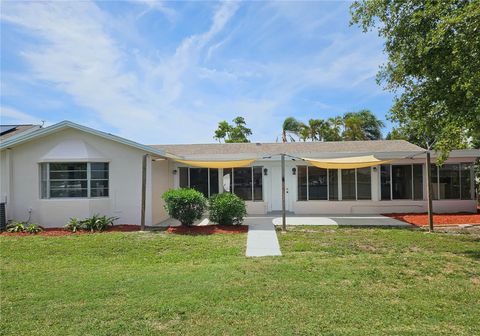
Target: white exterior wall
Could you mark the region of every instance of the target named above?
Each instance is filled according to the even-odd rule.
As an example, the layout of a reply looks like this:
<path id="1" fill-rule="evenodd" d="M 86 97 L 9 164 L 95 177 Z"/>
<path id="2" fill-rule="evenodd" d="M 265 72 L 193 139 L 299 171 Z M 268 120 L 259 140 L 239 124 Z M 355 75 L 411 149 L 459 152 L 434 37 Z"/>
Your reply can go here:
<path id="1" fill-rule="evenodd" d="M 164 208 L 165 203 L 161 197 L 164 192 L 173 187 L 173 179 L 172 174 L 173 166 L 172 161 L 168 160 L 161 160 L 159 161 L 153 161 L 152 164 L 152 223 L 157 224 L 169 218 L 168 214 Z"/>
<path id="2" fill-rule="evenodd" d="M 142 158 L 144 153 L 140 150 L 109 140 L 74 129 L 67 129 L 26 143 L 2 152 L 2 181 L 6 173 L 3 168 L 8 161 L 4 160 L 5 152 L 10 151 L 11 169 L 10 175 L 11 187 L 8 208 L 7 218 L 11 220 L 24 221 L 28 219 L 28 209 L 32 209 L 31 221 L 47 227 L 59 227 L 65 225 L 70 217 L 84 218 L 97 213 L 103 215 L 120 217 L 115 224 L 140 224 L 142 166 Z M 39 164 L 47 153 L 59 143 L 76 140 L 81 141 L 94 148 L 105 157 L 109 164 L 109 197 L 103 198 L 80 198 L 40 199 L 40 175 Z M 151 180 L 150 175 L 151 164 L 149 164 L 147 174 L 147 190 L 146 225 L 152 224 Z M 2 196 L 3 196 L 5 188 L 2 182 Z"/>

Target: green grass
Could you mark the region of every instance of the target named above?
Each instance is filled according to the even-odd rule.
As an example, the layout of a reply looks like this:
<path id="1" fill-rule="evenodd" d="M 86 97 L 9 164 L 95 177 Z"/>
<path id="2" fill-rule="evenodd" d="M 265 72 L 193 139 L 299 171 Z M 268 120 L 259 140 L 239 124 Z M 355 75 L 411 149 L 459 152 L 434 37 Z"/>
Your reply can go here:
<path id="1" fill-rule="evenodd" d="M 380 229 L 319 228 L 303 227 L 278 236 L 284 257 L 250 259 L 244 258 L 246 235 L 183 236 L 163 233 L 117 233 L 60 237 L 1 237 L 1 335 L 158 335 L 162 334 L 207 335 L 469 335 L 480 334 L 480 239 L 478 235 L 427 234 L 420 230 Z"/>

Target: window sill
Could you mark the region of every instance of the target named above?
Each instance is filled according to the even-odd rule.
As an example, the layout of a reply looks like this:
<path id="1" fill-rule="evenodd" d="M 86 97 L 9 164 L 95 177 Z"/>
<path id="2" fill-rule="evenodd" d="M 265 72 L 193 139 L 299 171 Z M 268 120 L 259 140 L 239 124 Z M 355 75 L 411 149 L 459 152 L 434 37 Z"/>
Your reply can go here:
<path id="1" fill-rule="evenodd" d="M 73 197 L 45 198 L 41 198 L 38 200 L 43 201 L 82 201 L 101 200 L 107 200 L 111 198 L 108 196 L 106 197 Z"/>

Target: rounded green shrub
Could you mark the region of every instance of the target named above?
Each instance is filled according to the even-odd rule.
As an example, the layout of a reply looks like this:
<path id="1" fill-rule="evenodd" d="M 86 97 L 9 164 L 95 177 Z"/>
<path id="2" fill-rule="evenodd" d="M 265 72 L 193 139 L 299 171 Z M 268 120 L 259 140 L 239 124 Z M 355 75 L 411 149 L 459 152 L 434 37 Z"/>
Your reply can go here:
<path id="1" fill-rule="evenodd" d="M 171 189 L 165 192 L 162 197 L 165 202 L 165 209 L 171 217 L 180 221 L 182 225 L 191 226 L 195 220 L 200 219 L 206 210 L 207 208 L 207 201 L 203 194 L 196 190 L 188 188 L 183 188 L 179 189 Z"/>
<path id="2" fill-rule="evenodd" d="M 210 205 L 209 210 L 209 217 L 210 221 L 217 223 L 221 225 L 241 225 L 243 221 L 243 217 L 246 216 L 246 206 L 244 201 L 236 195 L 231 193 L 223 193 L 212 196 L 209 200 Z"/>

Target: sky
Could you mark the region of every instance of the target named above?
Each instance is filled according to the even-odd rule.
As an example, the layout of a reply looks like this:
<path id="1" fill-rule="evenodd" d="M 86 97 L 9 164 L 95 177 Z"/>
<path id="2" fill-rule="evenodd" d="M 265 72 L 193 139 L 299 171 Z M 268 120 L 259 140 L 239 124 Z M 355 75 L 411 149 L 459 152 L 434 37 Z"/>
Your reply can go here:
<path id="1" fill-rule="evenodd" d="M 375 32 L 363 33 L 360 28 L 350 25 L 349 2 L 300 1 L 252 2 L 162 2 L 143 0 L 139 1 L 65 1 L 49 2 L 1 1 L 1 54 L 0 107 L 2 124 L 44 122 L 49 125 L 65 119 L 146 144 L 193 143 L 210 143 L 219 121 L 230 121 L 237 116 L 243 116 L 254 134 L 249 138 L 255 142 L 274 142 L 280 137 L 282 120 L 290 116 L 306 122 L 311 118 L 327 118 L 366 108 L 372 111 L 387 124 L 384 135 L 391 126 L 386 117 L 392 102 L 392 95 L 382 90 L 374 79 L 379 67 L 386 59 L 383 50 L 383 42 Z"/>

